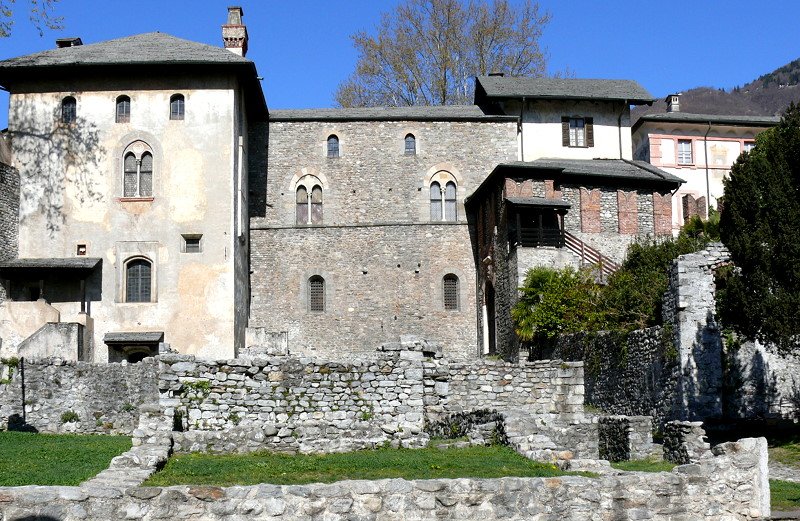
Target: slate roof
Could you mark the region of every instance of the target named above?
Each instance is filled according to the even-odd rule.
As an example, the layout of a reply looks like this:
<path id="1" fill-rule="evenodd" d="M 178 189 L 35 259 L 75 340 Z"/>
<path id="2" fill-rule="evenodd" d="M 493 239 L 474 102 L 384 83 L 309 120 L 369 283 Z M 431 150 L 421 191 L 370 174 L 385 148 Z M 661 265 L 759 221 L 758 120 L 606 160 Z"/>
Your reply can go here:
<path id="1" fill-rule="evenodd" d="M 127 343 L 155 343 L 162 342 L 164 337 L 164 332 L 112 332 L 104 334 L 104 343 L 108 344 Z"/>
<path id="2" fill-rule="evenodd" d="M 504 199 L 513 205 L 520 206 L 536 207 L 557 208 L 567 208 L 572 207 L 570 203 L 561 199 L 550 199 L 538 197 L 507 197 Z"/>
<path id="3" fill-rule="evenodd" d="M 468 206 L 480 198 L 481 194 L 499 178 L 509 177 L 548 178 L 577 185 L 638 187 L 647 186 L 675 190 L 685 181 L 665 171 L 657 168 L 646 162 L 620 159 L 594 159 L 588 160 L 548 158 L 525 162 L 519 161 L 498 164 L 481 184 L 465 201 Z"/>
<path id="4" fill-rule="evenodd" d="M 509 99 L 516 99 L 524 97 L 528 99 L 570 99 L 612 101 L 626 101 L 631 104 L 637 105 L 644 104 L 652 104 L 655 100 L 652 95 L 637 82 L 632 80 L 584 79 L 536 78 L 495 76 L 476 77 L 475 103 L 481 105 L 487 102 Z"/>
<path id="5" fill-rule="evenodd" d="M 33 80 L 66 77 L 72 79 L 81 74 L 89 74 L 131 76 L 131 66 L 142 65 L 148 67 L 143 71 L 147 77 L 163 77 L 179 75 L 224 73 L 238 76 L 246 92 L 248 112 L 257 119 L 266 120 L 267 108 L 254 62 L 224 48 L 190 41 L 159 32 L 151 32 L 90 44 L 52 49 L 32 54 L 0 61 L 0 84 L 13 92 L 14 82 L 28 79 Z"/>
<path id="6" fill-rule="evenodd" d="M 32 54 L 0 61 L 0 71 L 23 67 L 82 66 L 148 64 L 244 64 L 253 62 L 223 48 L 181 39 L 161 32 L 151 32 L 85 45 L 52 49 Z"/>
<path id="7" fill-rule="evenodd" d="M 342 108 L 298 109 L 270 110 L 270 121 L 414 121 L 475 121 L 479 120 L 492 121 L 516 121 L 516 116 L 501 116 L 485 114 L 479 107 L 473 105 L 454 105 L 450 106 L 419 106 L 385 107 Z"/>
<path id="8" fill-rule="evenodd" d="M 758 116 L 736 115 L 717 115 L 699 114 L 679 112 L 648 114 L 641 116 L 632 128 L 632 133 L 645 122 L 693 123 L 742 126 L 771 127 L 777 125 L 780 121 L 780 116 Z"/>
<path id="9" fill-rule="evenodd" d="M 70 258 L 31 258 L 13 259 L 0 261 L 0 270 L 17 269 L 76 269 L 91 270 L 101 263 L 102 258 L 86 257 L 72 257 Z"/>

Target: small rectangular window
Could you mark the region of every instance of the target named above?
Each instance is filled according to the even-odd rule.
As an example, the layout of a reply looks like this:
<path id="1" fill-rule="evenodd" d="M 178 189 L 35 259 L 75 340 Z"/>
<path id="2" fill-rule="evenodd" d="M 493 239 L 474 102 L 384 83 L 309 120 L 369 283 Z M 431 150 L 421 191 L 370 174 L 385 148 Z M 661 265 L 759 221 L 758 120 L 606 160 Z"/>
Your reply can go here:
<path id="1" fill-rule="evenodd" d="M 678 140 L 678 164 L 689 165 L 693 163 L 692 152 L 692 140 Z"/>
<path id="2" fill-rule="evenodd" d="M 183 246 L 182 253 L 201 253 L 201 243 L 202 235 L 196 234 L 190 235 L 183 235 Z"/>
<path id="3" fill-rule="evenodd" d="M 81 256 L 85 256 L 87 253 L 87 248 L 86 244 L 78 244 L 77 247 L 76 255 Z"/>

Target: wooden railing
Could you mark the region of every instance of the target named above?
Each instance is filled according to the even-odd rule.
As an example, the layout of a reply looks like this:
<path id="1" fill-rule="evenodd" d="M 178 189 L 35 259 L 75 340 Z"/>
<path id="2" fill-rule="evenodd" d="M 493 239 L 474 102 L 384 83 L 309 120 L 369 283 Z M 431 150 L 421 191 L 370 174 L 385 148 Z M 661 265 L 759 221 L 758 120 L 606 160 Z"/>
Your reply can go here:
<path id="1" fill-rule="evenodd" d="M 608 257 L 601 253 L 570 233 L 565 231 L 564 234 L 564 240 L 566 248 L 579 256 L 583 265 L 592 265 L 597 266 L 599 271 L 601 280 L 612 274 L 619 269 L 619 265 L 614 262 Z"/>

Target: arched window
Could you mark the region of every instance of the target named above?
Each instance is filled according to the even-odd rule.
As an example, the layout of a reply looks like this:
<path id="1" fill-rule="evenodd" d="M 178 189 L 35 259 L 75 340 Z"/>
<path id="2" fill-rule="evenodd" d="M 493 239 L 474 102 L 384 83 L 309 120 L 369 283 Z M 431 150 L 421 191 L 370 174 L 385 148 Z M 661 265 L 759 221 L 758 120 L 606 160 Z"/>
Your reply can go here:
<path id="1" fill-rule="evenodd" d="M 430 184 L 431 221 L 442 221 L 455 222 L 458 220 L 457 209 L 457 186 L 455 182 L 455 178 L 449 172 L 439 171 Z M 444 190 L 441 186 L 444 185 Z"/>
<path id="2" fill-rule="evenodd" d="M 125 265 L 125 302 L 151 302 L 152 298 L 152 265 L 147 259 L 137 258 L 127 262 Z"/>
<path id="3" fill-rule="evenodd" d="M 299 181 L 296 191 L 296 224 L 323 224 L 323 190 L 317 178 L 313 176 L 306 176 Z"/>
<path id="4" fill-rule="evenodd" d="M 296 224 L 308 224 L 309 220 L 309 211 L 308 190 L 303 186 L 298 186 L 296 193 Z"/>
<path id="5" fill-rule="evenodd" d="M 445 221 L 455 222 L 457 219 L 456 192 L 456 186 L 454 182 L 448 182 L 445 187 L 444 202 L 445 206 L 444 217 Z"/>
<path id="6" fill-rule="evenodd" d="M 316 275 L 309 278 L 308 283 L 308 309 L 312 312 L 325 312 L 325 280 L 320 276 Z"/>
<path id="7" fill-rule="evenodd" d="M 63 98 L 61 105 L 61 121 L 64 123 L 72 123 L 76 121 L 77 115 L 77 108 L 76 99 L 71 96 Z"/>
<path id="8" fill-rule="evenodd" d="M 430 197 L 431 217 L 431 221 L 442 221 L 442 193 L 440 184 L 437 181 L 430 184 Z"/>
<path id="9" fill-rule="evenodd" d="M 413 134 L 410 133 L 405 136 L 405 155 L 416 155 L 416 140 Z"/>
<path id="10" fill-rule="evenodd" d="M 459 280 L 457 276 L 453 274 L 448 274 L 443 277 L 443 301 L 445 310 L 460 310 L 459 293 Z"/>
<path id="11" fill-rule="evenodd" d="M 327 158 L 338 158 L 340 154 L 339 147 L 339 138 L 335 135 L 330 135 L 327 139 Z"/>
<path id="12" fill-rule="evenodd" d="M 121 95 L 116 100 L 116 116 L 115 121 L 118 123 L 128 123 L 130 119 L 131 102 L 130 97 L 126 95 Z"/>
<path id="13" fill-rule="evenodd" d="M 125 151 L 123 157 L 123 197 L 129 198 L 142 197 L 152 197 L 153 193 L 153 155 L 148 145 L 141 141 L 137 141 L 128 146 Z"/>
<path id="14" fill-rule="evenodd" d="M 170 120 L 183 120 L 185 113 L 185 100 L 183 94 L 173 94 L 170 99 Z"/>

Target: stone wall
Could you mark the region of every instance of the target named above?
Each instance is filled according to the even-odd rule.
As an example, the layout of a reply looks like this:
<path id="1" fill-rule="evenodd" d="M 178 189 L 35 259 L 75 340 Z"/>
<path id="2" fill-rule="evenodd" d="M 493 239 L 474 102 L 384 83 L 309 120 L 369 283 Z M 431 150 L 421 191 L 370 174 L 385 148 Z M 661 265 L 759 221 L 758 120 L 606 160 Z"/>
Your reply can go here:
<path id="1" fill-rule="evenodd" d="M 365 121 L 282 119 L 278 110 L 269 126 L 268 178 L 252 178 L 251 261 L 252 304 L 250 325 L 271 332 L 288 332 L 289 353 L 327 357 L 369 354 L 382 343 L 408 333 L 438 341 L 447 346 L 446 356 L 470 358 L 478 357 L 476 285 L 472 239 L 463 204 L 468 194 L 475 190 L 497 164 L 517 159 L 516 123 L 511 119 L 490 117 L 483 121 Z M 457 222 L 441 223 L 431 219 L 430 182 L 440 172 L 447 172 L 457 183 Z M 322 223 L 312 225 L 296 225 L 296 187 L 303 177 L 323 188 Z M 308 310 L 308 279 L 320 275 L 325 281 L 325 312 Z M 443 276 L 455 274 L 459 280 L 459 301 L 457 311 L 443 308 Z M 326 139 L 333 133 L 339 138 L 340 157 L 327 158 Z M 404 139 L 409 132 L 416 137 L 416 154 L 405 154 Z"/>
<path id="2" fill-rule="evenodd" d="M 649 456 L 654 448 L 652 437 L 652 418 L 648 416 L 637 416 L 633 417 L 623 416 L 606 416 L 599 419 L 598 433 L 599 453 L 600 459 L 611 461 L 622 461 L 643 459 Z"/>
<path id="3" fill-rule="evenodd" d="M 83 362 L 70 362 L 59 359 L 47 359 L 35 360 L 21 359 L 13 370 L 10 380 L 0 383 L 0 428 L 36 430 L 41 432 L 58 433 L 74 432 L 83 433 L 110 433 L 131 434 L 137 425 L 139 416 L 138 410 L 141 405 L 158 401 L 158 387 L 157 364 L 154 359 L 148 359 L 136 364 L 94 364 Z"/>
<path id="4" fill-rule="evenodd" d="M 677 413 L 674 393 L 680 380 L 676 354 L 672 346 L 670 330 L 658 327 L 634 331 L 624 337 L 611 332 L 567 335 L 560 338 L 553 353 L 544 353 L 548 357 L 584 361 L 586 403 L 610 414 L 633 416 L 653 416 L 656 427 L 673 418 Z"/>
<path id="5" fill-rule="evenodd" d="M 715 448 L 715 456 L 690 465 L 676 467 L 672 472 L 611 474 L 595 478 L 584 477 L 472 479 L 345 481 L 336 483 L 286 486 L 266 485 L 228 487 L 194 486 L 114 488 L 109 486 L 55 487 L 0 487 L 0 508 L 8 519 L 34 518 L 101 520 L 133 518 L 144 519 L 220 519 L 234 517 L 304 520 L 391 519 L 509 520 L 546 519 L 581 521 L 588 519 L 622 519 L 740 521 L 768 518 L 770 514 L 766 440 L 750 438 L 723 444 Z"/>
<path id="6" fill-rule="evenodd" d="M 19 233 L 18 220 L 20 194 L 19 175 L 16 169 L 0 161 L 0 260 L 12 259 L 18 257 L 18 237 Z M 0 304 L 6 299 L 6 288 L 0 284 Z"/>
<path id="7" fill-rule="evenodd" d="M 664 460 L 680 465 L 684 464 L 695 463 L 712 455 L 710 446 L 706 440 L 706 434 L 701 422 L 677 421 L 670 421 L 665 424 L 663 430 L 663 456 Z"/>
<path id="8" fill-rule="evenodd" d="M 397 446 L 418 446 L 427 442 L 423 422 L 444 420 L 455 414 L 489 409 L 502 411 L 523 408 L 527 414 L 570 414 L 582 416 L 583 392 L 581 364 L 556 361 L 526 362 L 517 365 L 498 361 L 455 362 L 444 359 L 424 359 L 421 352 L 381 353 L 377 358 L 337 362 L 295 357 L 283 357 L 212 361 L 199 360 L 187 355 L 161 355 L 160 368 L 161 404 L 177 409 L 182 431 L 174 434 L 176 451 L 242 452 L 267 449 L 288 452 L 331 452 L 373 448 L 387 443 Z"/>

